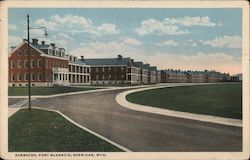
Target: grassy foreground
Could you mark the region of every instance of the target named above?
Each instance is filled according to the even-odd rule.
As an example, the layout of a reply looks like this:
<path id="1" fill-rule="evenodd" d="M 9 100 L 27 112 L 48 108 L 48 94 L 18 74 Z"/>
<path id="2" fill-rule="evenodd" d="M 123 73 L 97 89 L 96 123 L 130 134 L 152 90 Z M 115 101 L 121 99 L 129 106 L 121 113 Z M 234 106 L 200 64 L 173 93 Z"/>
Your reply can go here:
<path id="1" fill-rule="evenodd" d="M 127 100 L 131 102 L 156 107 L 173 110 L 203 114 L 219 116 L 223 117 L 241 119 L 242 117 L 242 83 L 235 83 L 233 84 L 217 84 L 201 86 L 193 86 L 179 87 L 156 89 L 146 91 L 138 92 L 127 95 Z"/>
<path id="2" fill-rule="evenodd" d="M 32 109 L 29 113 L 28 109 L 22 109 L 15 114 L 9 118 L 9 151 L 12 152 L 76 152 L 81 152 L 85 151 L 98 152 L 113 152 L 122 151 L 122 150 L 103 140 L 81 129 L 73 124 L 69 122 L 60 115 L 58 113 L 36 109 Z"/>
<path id="3" fill-rule="evenodd" d="M 31 94 L 34 95 L 47 95 L 58 94 L 71 92 L 84 91 L 97 89 L 101 89 L 100 88 L 82 87 L 69 87 L 61 86 L 59 87 L 31 87 Z M 10 96 L 24 96 L 28 95 L 28 87 L 9 87 L 8 94 Z"/>

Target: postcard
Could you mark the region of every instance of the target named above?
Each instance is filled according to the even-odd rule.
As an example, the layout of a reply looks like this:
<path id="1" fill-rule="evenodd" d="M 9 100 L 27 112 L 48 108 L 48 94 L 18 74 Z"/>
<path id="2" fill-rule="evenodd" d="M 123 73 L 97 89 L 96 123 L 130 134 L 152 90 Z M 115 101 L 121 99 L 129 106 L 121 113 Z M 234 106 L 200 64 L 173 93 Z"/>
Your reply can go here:
<path id="1" fill-rule="evenodd" d="M 0 155 L 2 159 L 57 159 L 146 160 L 209 159 L 220 160 L 237 159 L 241 160 L 249 158 L 249 112 L 249 4 L 245 1 L 87 1 L 13 1 L 1 1 L 0 20 L 1 49 L 0 64 L 1 84 L 0 131 Z"/>

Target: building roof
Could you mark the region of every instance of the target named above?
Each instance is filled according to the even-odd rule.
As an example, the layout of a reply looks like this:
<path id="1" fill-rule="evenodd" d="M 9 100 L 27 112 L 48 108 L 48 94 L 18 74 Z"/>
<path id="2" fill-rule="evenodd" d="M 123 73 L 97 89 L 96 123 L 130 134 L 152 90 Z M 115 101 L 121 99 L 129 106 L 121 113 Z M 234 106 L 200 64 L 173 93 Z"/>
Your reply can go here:
<path id="1" fill-rule="evenodd" d="M 69 61 L 69 63 L 72 63 L 82 65 L 86 65 L 86 63 L 82 62 L 82 61 L 78 59 L 74 61 Z"/>
<path id="2" fill-rule="evenodd" d="M 157 67 L 156 66 L 152 66 L 148 69 L 150 69 L 150 71 L 157 71 Z"/>
<path id="3" fill-rule="evenodd" d="M 67 60 L 67 58 L 63 56 L 56 56 L 45 53 L 42 49 L 43 46 L 44 47 L 50 47 L 50 45 L 44 45 L 40 44 L 42 45 L 38 44 L 34 45 L 33 43 L 30 43 L 30 47 L 34 49 L 39 52 L 40 55 L 43 56 L 54 58 L 60 59 Z M 28 44 L 28 43 L 25 39 L 22 43 L 15 48 L 13 49 L 9 52 L 9 56 L 21 47 L 26 44 Z M 47 49 L 45 48 L 43 48 L 43 49 Z"/>
<path id="4" fill-rule="evenodd" d="M 142 68 L 143 66 L 143 62 L 133 62 L 133 64 L 135 67 Z"/>
<path id="5" fill-rule="evenodd" d="M 120 65 L 126 65 L 131 64 L 131 59 L 129 58 L 119 58 L 121 59 L 117 58 L 100 58 L 96 59 L 80 59 L 80 61 L 89 65 L 95 66 L 100 65 L 100 66 L 107 65 L 113 65 L 111 66 Z"/>
<path id="6" fill-rule="evenodd" d="M 186 72 L 184 71 L 179 70 L 167 69 L 169 70 L 164 70 L 162 71 L 166 74 L 177 74 L 181 75 L 182 74 L 186 74 Z"/>

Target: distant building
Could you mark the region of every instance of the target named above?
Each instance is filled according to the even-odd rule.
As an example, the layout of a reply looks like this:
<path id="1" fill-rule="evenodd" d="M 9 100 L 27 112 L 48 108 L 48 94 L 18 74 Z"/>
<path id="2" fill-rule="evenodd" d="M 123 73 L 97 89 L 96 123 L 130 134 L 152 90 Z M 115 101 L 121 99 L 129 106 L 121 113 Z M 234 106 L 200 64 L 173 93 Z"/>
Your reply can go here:
<path id="1" fill-rule="evenodd" d="M 204 73 L 197 71 L 187 71 L 188 81 L 189 82 L 199 83 L 203 83 L 206 82 L 206 77 Z"/>
<path id="2" fill-rule="evenodd" d="M 139 67 L 140 73 L 140 79 L 139 77 L 140 84 L 148 84 L 148 70 L 143 63 L 144 62 L 135 62 L 133 63 L 138 69 Z"/>
<path id="3" fill-rule="evenodd" d="M 232 75 L 230 78 L 231 81 L 242 81 L 242 74 L 235 74 L 237 75 Z"/>
<path id="4" fill-rule="evenodd" d="M 80 61 L 90 66 L 91 68 L 91 83 L 94 84 L 134 84 L 138 83 L 139 77 L 140 76 L 139 72 L 139 68 L 133 66 L 133 60 L 129 58 L 124 58 L 120 55 L 119 54 L 117 58 L 102 58 L 90 59 L 82 58 Z"/>
<path id="5" fill-rule="evenodd" d="M 149 72 L 148 70 L 149 73 L 149 78 L 150 76 L 149 80 L 149 84 L 150 83 L 152 84 L 157 83 L 157 67 L 153 66 L 151 67 L 149 67 Z"/>
<path id="6" fill-rule="evenodd" d="M 165 83 L 167 82 L 171 82 L 169 83 L 174 82 L 178 83 L 183 82 L 188 82 L 188 80 L 186 72 L 178 70 L 169 69 L 167 70 L 162 70 L 161 73 L 162 74 L 161 78 L 161 82 Z"/>

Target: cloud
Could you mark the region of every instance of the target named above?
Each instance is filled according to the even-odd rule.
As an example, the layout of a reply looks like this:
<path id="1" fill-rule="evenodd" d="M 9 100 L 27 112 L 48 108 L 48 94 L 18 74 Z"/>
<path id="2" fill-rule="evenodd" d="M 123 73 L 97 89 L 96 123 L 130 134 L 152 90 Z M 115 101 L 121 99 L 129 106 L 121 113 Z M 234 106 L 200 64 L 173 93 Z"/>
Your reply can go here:
<path id="1" fill-rule="evenodd" d="M 63 16 L 55 15 L 50 17 L 49 20 L 41 19 L 39 19 L 35 21 L 35 25 L 40 26 L 44 26 L 48 28 L 48 30 L 56 31 L 60 31 L 67 32 L 74 34 L 79 33 L 88 33 L 96 36 L 109 35 L 117 34 L 120 32 L 119 31 L 116 26 L 116 25 L 109 23 L 103 23 L 99 25 L 94 25 L 94 24 L 91 19 L 87 18 L 81 16 L 68 14 L 68 15 Z"/>
<path id="2" fill-rule="evenodd" d="M 183 44 L 185 45 L 193 47 L 196 47 L 197 46 L 197 42 L 195 42 L 191 39 L 189 40 L 188 40 Z"/>
<path id="3" fill-rule="evenodd" d="M 53 41 L 58 45 L 56 46 L 62 47 L 66 47 L 64 46 L 72 42 L 73 40 L 74 39 L 67 34 L 63 33 L 59 33 L 59 34 L 52 36 L 51 40 L 52 38 L 52 42 Z"/>
<path id="4" fill-rule="evenodd" d="M 121 54 L 124 56 L 130 57 L 134 57 L 133 55 L 142 53 L 139 46 L 143 43 L 133 38 L 127 37 L 123 37 L 125 38 L 121 38 L 116 41 L 112 41 L 106 42 L 98 41 L 86 43 L 81 43 L 79 48 L 73 50 L 70 54 L 72 54 L 78 56 L 84 55 L 85 57 L 92 58 L 100 58 L 115 57 L 119 54 Z"/>
<path id="5" fill-rule="evenodd" d="M 127 37 L 123 38 L 120 39 L 120 40 L 123 44 L 128 45 L 135 46 L 139 46 L 143 44 L 143 42 L 136 40 L 138 39 Z"/>
<path id="6" fill-rule="evenodd" d="M 195 41 L 194 43 L 188 44 L 192 47 L 196 47 L 197 45 L 197 43 Z"/>
<path id="7" fill-rule="evenodd" d="M 228 36 L 226 35 L 222 37 L 216 37 L 215 39 L 211 40 L 200 40 L 200 44 L 201 43 L 204 45 L 209 45 L 213 47 L 218 47 L 223 48 L 221 47 L 234 48 L 241 48 L 242 46 L 242 38 L 239 36 Z"/>
<path id="8" fill-rule="evenodd" d="M 148 19 L 142 21 L 141 24 L 140 28 L 137 28 L 136 31 L 139 35 L 144 36 L 142 35 L 155 34 L 160 35 L 164 34 L 169 35 L 180 35 L 187 34 L 191 33 L 186 29 L 182 29 L 185 27 L 198 26 L 210 27 L 214 27 L 216 24 L 216 23 L 211 22 L 209 17 L 208 16 L 198 17 L 200 16 L 195 17 L 191 17 L 185 16 L 187 17 L 173 18 L 166 18 L 161 21 L 159 21 L 155 19 L 152 18 Z"/>
<path id="9" fill-rule="evenodd" d="M 17 26 L 13 24 L 9 24 L 8 27 L 9 30 L 16 31 L 17 30 Z"/>
<path id="10" fill-rule="evenodd" d="M 188 54 L 184 53 L 182 54 L 168 53 L 164 53 L 157 52 L 148 54 L 139 47 L 129 45 L 125 43 L 121 40 L 106 42 L 101 42 L 99 41 L 86 43 L 82 43 L 80 47 L 72 51 L 71 54 L 79 57 L 83 55 L 86 58 L 113 58 L 120 54 L 124 57 L 128 57 L 132 58 L 136 61 L 143 61 L 144 63 L 148 63 L 153 66 L 157 66 L 159 70 L 160 69 L 167 69 L 167 68 L 187 70 L 214 70 L 233 74 L 241 72 L 241 59 L 230 55 L 226 53 L 204 53 Z"/>
<path id="11" fill-rule="evenodd" d="M 200 16 L 193 17 L 185 16 L 186 17 L 174 18 L 165 18 L 164 23 L 169 24 L 177 24 L 185 26 L 199 26 L 212 27 L 216 26 L 216 23 L 211 22 L 209 17 L 207 16 L 200 17 Z"/>
<path id="12" fill-rule="evenodd" d="M 149 63 L 153 65 L 155 65 L 160 69 L 171 69 L 192 70 L 214 70 L 222 72 L 230 73 L 232 74 L 241 73 L 241 58 L 237 58 L 228 54 L 224 53 L 198 53 L 190 55 L 185 54 L 163 53 L 156 53 L 155 55 L 146 57 Z"/>
<path id="13" fill-rule="evenodd" d="M 141 27 L 136 29 L 136 32 L 141 36 L 151 34 L 155 34 L 160 35 L 164 34 L 169 35 L 179 35 L 186 34 L 190 33 L 186 30 L 182 30 L 177 26 L 165 23 L 164 21 L 160 21 L 150 18 L 152 19 L 148 19 L 141 22 Z"/>
<path id="14" fill-rule="evenodd" d="M 13 46 L 17 46 L 22 43 L 23 39 L 22 41 L 22 38 L 15 36 L 10 35 L 9 37 L 8 35 L 8 45 L 9 47 Z"/>
<path id="15" fill-rule="evenodd" d="M 160 43 L 155 44 L 158 46 L 178 46 L 178 43 L 172 40 L 170 40 Z"/>
<path id="16" fill-rule="evenodd" d="M 103 23 L 105 24 L 101 24 L 101 25 L 97 27 L 98 34 L 102 33 L 103 34 L 115 34 L 119 33 L 115 25 L 113 24 L 107 23 Z"/>

